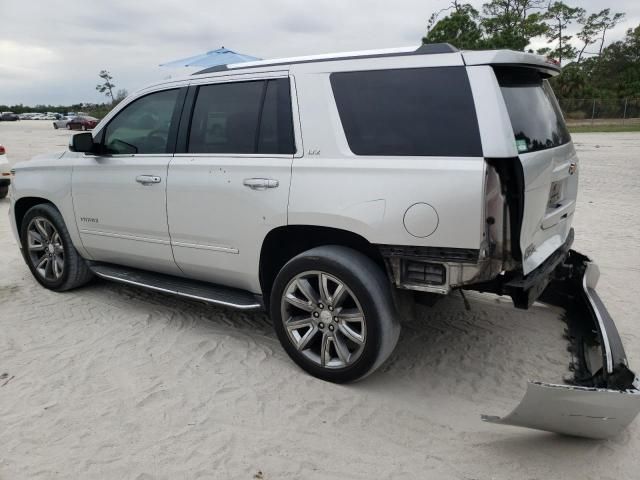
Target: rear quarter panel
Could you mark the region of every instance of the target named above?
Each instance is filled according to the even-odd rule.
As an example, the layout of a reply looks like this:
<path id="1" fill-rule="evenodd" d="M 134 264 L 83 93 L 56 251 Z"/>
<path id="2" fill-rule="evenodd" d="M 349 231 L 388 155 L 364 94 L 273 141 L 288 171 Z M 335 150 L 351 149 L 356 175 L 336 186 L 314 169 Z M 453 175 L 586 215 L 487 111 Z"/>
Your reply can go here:
<path id="1" fill-rule="evenodd" d="M 303 157 L 294 159 L 288 215 L 289 224 L 301 224 L 327 226 L 343 229 L 359 234 L 372 243 L 383 244 L 468 248 L 479 249 L 482 241 L 483 182 L 485 165 L 482 157 L 459 157 L 359 156 L 352 153 L 344 133 L 328 76 L 331 72 L 351 70 L 369 70 L 379 68 L 406 68 L 445 65 L 462 65 L 459 54 L 435 55 L 340 63 L 332 62 L 293 66 L 291 74 L 295 77 L 305 151 Z M 427 203 L 437 212 L 437 227 L 431 235 L 420 237 L 413 236 L 403 227 L 406 209 L 417 203 Z"/>

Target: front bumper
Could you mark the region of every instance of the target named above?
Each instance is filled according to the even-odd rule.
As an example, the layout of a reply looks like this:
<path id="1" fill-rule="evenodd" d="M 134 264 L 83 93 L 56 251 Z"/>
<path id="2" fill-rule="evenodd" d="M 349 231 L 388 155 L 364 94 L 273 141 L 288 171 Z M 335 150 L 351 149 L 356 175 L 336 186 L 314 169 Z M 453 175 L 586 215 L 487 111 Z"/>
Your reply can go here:
<path id="1" fill-rule="evenodd" d="M 14 210 L 15 206 L 15 195 L 12 193 L 11 195 L 9 209 L 8 213 L 10 226 L 15 240 L 20 249 L 22 249 L 22 245 L 19 236 L 18 228 L 17 228 Z"/>
<path id="2" fill-rule="evenodd" d="M 595 290 L 599 275 L 598 267 L 585 256 L 571 250 L 554 271 L 553 276 L 538 301 L 562 307 L 565 311 L 565 317 L 572 361 L 570 368 L 573 372 L 573 378 L 566 384 L 551 384 L 534 381 L 529 383 L 523 401 L 506 417 L 482 416 L 482 420 L 493 423 L 525 427 L 577 436 L 600 439 L 615 436 L 630 424 L 640 411 L 640 383 L 629 367 L 620 336 L 609 313 Z"/>

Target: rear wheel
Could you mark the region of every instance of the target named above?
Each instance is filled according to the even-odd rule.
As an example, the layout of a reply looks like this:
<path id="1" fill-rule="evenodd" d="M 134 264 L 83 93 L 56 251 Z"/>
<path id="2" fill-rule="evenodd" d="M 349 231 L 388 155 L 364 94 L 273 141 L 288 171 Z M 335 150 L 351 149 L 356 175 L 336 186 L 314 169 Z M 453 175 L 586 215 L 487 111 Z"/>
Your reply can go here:
<path id="1" fill-rule="evenodd" d="M 62 217 L 56 208 L 49 204 L 41 204 L 33 207 L 27 211 L 21 225 L 21 242 L 26 263 L 37 281 L 46 288 L 57 291 L 63 291 L 75 288 L 85 284 L 93 277 L 85 261 L 76 251 Z"/>
<path id="2" fill-rule="evenodd" d="M 369 258 L 357 251 L 341 246 L 324 246 L 307 251 L 290 260 L 277 275 L 271 295 L 270 313 L 280 341 L 291 358 L 308 373 L 325 380 L 340 383 L 358 380 L 373 372 L 387 359 L 396 345 L 400 329 L 395 313 L 389 284 L 381 269 Z"/>

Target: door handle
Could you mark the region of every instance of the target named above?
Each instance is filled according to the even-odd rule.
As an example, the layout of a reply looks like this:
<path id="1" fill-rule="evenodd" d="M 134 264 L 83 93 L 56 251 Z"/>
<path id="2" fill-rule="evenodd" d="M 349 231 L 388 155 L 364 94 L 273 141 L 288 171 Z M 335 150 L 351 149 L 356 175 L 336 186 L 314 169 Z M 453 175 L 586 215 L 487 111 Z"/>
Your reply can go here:
<path id="1" fill-rule="evenodd" d="M 152 175 L 140 175 L 136 177 L 136 182 L 140 183 L 144 185 L 156 184 L 161 182 L 161 177 Z"/>
<path id="2" fill-rule="evenodd" d="M 254 190 L 264 190 L 268 188 L 275 188 L 279 186 L 279 181 L 274 179 L 262 178 L 249 178 L 244 180 L 242 184 Z"/>

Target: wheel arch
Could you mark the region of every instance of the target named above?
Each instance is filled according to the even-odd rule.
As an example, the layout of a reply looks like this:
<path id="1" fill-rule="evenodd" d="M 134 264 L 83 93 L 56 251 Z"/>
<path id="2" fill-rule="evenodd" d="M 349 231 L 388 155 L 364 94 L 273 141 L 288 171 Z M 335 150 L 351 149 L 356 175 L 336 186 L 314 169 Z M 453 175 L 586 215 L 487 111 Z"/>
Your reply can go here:
<path id="1" fill-rule="evenodd" d="M 350 231 L 336 228 L 310 225 L 287 225 L 272 229 L 266 236 L 261 246 L 259 266 L 259 279 L 267 309 L 273 283 L 279 271 L 289 260 L 299 254 L 312 248 L 327 245 L 339 245 L 357 250 L 373 260 L 382 270 L 386 272 L 384 260 L 378 248 L 360 235 Z"/>
<path id="2" fill-rule="evenodd" d="M 61 210 L 51 201 L 47 199 L 41 197 L 31 196 L 19 198 L 15 203 L 14 210 L 15 222 L 18 233 L 21 232 L 22 224 L 24 217 L 29 209 L 37 205 L 44 204 L 50 204 L 59 211 Z"/>

